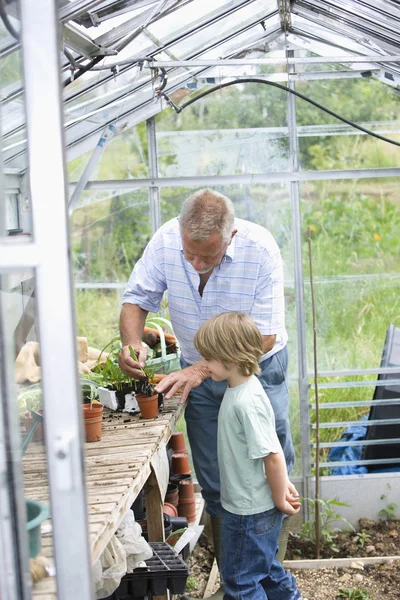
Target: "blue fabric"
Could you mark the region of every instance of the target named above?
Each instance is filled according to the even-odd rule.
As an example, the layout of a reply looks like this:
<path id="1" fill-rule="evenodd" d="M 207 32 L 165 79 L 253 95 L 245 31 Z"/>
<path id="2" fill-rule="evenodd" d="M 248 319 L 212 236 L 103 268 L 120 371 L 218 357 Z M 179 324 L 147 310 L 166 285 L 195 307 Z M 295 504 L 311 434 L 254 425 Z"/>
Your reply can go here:
<path id="1" fill-rule="evenodd" d="M 356 461 L 362 459 L 363 446 L 343 446 L 345 447 L 333 448 L 331 449 L 328 456 L 328 461 Z M 340 441 L 354 441 L 366 439 L 367 427 L 360 425 L 352 425 L 343 433 Z M 369 472 L 366 466 L 348 465 L 350 466 L 343 465 L 343 466 L 332 468 L 330 474 L 333 475 L 364 474 Z M 361 420 L 367 420 L 369 416 L 365 415 Z"/>
<path id="2" fill-rule="evenodd" d="M 227 512 L 223 518 L 221 531 L 222 537 L 221 573 L 225 595 L 223 600 L 297 600 L 301 598 L 296 586 L 296 580 L 276 559 L 280 531 L 284 514 L 275 507 L 273 509 L 254 515 L 236 515 Z"/>
<path id="3" fill-rule="evenodd" d="M 227 382 L 215 382 L 209 377 L 201 385 L 190 392 L 185 414 L 188 436 L 192 453 L 193 462 L 197 478 L 202 489 L 202 494 L 207 504 L 207 512 L 214 516 L 223 516 L 225 512 L 220 503 L 220 485 L 217 452 L 217 426 L 219 409 L 227 386 Z M 288 416 L 289 410 L 289 397 L 286 379 L 288 360 L 288 354 L 286 347 L 260 363 L 261 373 L 257 375 L 271 403 L 274 412 L 276 431 L 286 459 L 287 467 L 289 472 L 293 468 L 294 460 L 294 453 Z M 188 366 L 186 362 L 181 358 L 182 367 Z"/>

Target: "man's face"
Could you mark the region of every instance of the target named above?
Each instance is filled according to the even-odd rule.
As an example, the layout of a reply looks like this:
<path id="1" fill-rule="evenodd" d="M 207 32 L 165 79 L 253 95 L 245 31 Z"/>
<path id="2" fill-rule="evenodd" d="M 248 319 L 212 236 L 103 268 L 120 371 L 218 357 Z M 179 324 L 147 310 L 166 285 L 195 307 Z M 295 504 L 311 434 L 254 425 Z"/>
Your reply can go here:
<path id="1" fill-rule="evenodd" d="M 213 233 L 207 240 L 201 241 L 194 241 L 185 233 L 182 234 L 182 243 L 184 256 L 193 267 L 199 274 L 204 274 L 210 272 L 216 266 L 220 264 L 225 254 L 228 247 L 237 231 L 234 230 L 229 241 L 224 242 L 218 233 Z"/>

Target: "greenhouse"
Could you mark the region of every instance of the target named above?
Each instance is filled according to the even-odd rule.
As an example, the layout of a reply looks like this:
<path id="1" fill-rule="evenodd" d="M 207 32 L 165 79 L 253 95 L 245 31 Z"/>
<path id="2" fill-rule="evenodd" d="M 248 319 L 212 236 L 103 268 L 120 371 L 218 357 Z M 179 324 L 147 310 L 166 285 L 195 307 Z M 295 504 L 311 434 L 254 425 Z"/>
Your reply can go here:
<path id="1" fill-rule="evenodd" d="M 178 599 L 271 600 L 397 600 L 400 596 L 400 209 L 400 2 L 389 0 L 0 0 L 0 121 L 1 125 L 0 294 L 0 600 Z M 254 528 L 245 538 L 250 545 L 263 538 L 258 576 L 253 546 L 239 546 L 238 519 Z M 271 511 L 280 518 L 257 532 L 257 522 Z M 235 554 L 251 585 L 233 576 Z M 273 568 L 288 582 L 277 588 Z"/>

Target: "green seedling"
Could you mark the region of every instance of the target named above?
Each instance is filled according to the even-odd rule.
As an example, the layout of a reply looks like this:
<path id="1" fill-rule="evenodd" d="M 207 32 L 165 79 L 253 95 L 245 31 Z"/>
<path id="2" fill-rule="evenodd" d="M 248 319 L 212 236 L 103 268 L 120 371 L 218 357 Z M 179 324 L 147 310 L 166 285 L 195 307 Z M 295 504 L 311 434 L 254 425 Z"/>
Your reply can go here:
<path id="1" fill-rule="evenodd" d="M 353 600 L 371 600 L 369 593 L 365 590 L 361 588 L 345 588 L 339 590 L 339 593 L 336 600 L 346 599 Z"/>
<path id="2" fill-rule="evenodd" d="M 380 510 L 378 514 L 382 519 L 387 520 L 397 520 L 397 514 L 398 504 L 394 502 L 389 502 L 389 494 L 391 490 L 391 485 L 387 482 L 387 487 L 389 491 L 386 494 L 382 494 L 380 498 L 382 501 L 386 501 L 386 506 Z"/>
<path id="3" fill-rule="evenodd" d="M 338 531 L 340 531 L 339 527 L 334 527 L 332 523 L 341 522 L 347 525 L 349 529 L 356 531 L 349 521 L 338 513 L 336 507 L 344 507 L 349 506 L 345 503 L 341 502 L 336 498 L 329 500 L 303 498 L 303 501 L 307 501 L 309 505 L 310 514 L 314 516 L 317 501 L 320 506 L 320 537 L 322 546 L 328 547 L 334 552 L 340 552 L 335 543 L 335 539 Z M 307 540 L 316 543 L 316 524 L 315 518 L 303 523 L 301 529 L 299 538 Z"/>
<path id="4" fill-rule="evenodd" d="M 371 539 L 371 537 L 368 533 L 364 532 L 357 532 L 356 535 L 357 541 L 361 548 L 365 548 L 364 547 L 367 541 Z"/>

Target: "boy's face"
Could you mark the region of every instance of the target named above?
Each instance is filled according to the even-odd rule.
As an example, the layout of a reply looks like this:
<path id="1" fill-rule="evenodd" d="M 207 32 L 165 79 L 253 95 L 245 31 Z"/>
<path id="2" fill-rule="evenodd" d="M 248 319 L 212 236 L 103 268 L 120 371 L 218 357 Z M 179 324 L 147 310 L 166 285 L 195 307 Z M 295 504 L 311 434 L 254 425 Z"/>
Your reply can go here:
<path id="1" fill-rule="evenodd" d="M 210 374 L 211 378 L 215 381 L 222 381 L 227 380 L 230 374 L 232 374 L 231 369 L 227 369 L 222 362 L 216 359 L 203 359 L 206 361 Z"/>

